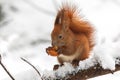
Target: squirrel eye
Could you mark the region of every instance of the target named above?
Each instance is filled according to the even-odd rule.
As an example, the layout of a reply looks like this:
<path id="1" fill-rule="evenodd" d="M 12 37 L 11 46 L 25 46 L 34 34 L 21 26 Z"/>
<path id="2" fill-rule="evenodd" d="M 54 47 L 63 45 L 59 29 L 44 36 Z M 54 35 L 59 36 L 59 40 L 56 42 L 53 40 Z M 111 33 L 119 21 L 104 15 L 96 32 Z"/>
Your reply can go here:
<path id="1" fill-rule="evenodd" d="M 64 37 L 61 35 L 59 35 L 58 38 L 61 39 Z"/>

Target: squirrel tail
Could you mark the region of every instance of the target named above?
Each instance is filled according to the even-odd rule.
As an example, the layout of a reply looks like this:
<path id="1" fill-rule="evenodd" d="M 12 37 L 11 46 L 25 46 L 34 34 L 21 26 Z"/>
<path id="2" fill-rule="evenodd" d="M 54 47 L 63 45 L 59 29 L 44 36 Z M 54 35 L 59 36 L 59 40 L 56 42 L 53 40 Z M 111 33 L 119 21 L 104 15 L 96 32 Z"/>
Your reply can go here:
<path id="1" fill-rule="evenodd" d="M 93 27 L 92 28 L 91 24 L 86 21 L 81 21 L 83 20 L 79 21 L 81 20 L 72 20 L 70 27 L 70 28 L 73 32 L 77 34 L 78 33 L 79 34 L 80 33 L 85 34 L 85 35 L 87 38 L 89 42 L 90 52 L 92 50 L 94 46 L 93 35 L 94 31 L 95 31 Z"/>

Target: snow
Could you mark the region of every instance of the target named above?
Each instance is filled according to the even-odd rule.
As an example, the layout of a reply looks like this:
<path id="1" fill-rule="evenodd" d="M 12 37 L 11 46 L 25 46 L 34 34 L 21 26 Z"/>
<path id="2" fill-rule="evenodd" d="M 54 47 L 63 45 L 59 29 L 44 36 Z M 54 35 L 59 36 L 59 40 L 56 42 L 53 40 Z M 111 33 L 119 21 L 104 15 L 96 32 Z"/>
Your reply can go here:
<path id="1" fill-rule="evenodd" d="M 78 69 L 73 67 L 70 63 L 64 63 L 64 66 L 60 67 L 58 70 L 54 71 L 45 71 L 43 74 L 42 78 L 46 80 L 49 78 L 50 80 L 55 79 L 59 79 L 63 78 L 68 74 L 74 74 L 79 71 L 78 70 Z"/>
<path id="2" fill-rule="evenodd" d="M 12 76 L 17 80 L 38 80 L 40 78 L 37 73 L 36 73 L 34 69 L 30 68 L 32 67 L 30 66 L 21 60 L 20 59 L 16 59 L 6 58 L 8 59 L 3 59 L 2 62 L 2 64 L 3 62 L 5 67 L 6 65 L 6 69 L 7 68 L 10 73 L 11 71 Z M 0 69 L 2 72 L 0 74 L 0 80 L 10 80 L 10 78 L 5 71 L 4 72 L 2 68 L 0 68 Z M 26 76 L 24 75 L 27 74 Z M 15 71 L 16 70 L 18 71 Z M 23 77 L 24 76 L 26 77 Z"/>
<path id="3" fill-rule="evenodd" d="M 94 53 L 95 58 L 97 58 L 101 64 L 104 69 L 116 70 L 115 69 L 115 64 L 116 58 L 119 58 L 120 56 L 120 45 L 119 47 L 120 41 L 114 42 L 105 41 L 104 43 L 100 44 L 95 46 L 94 52 L 95 54 Z"/>
<path id="4" fill-rule="evenodd" d="M 120 33 L 119 28 L 120 30 L 120 25 L 119 20 L 120 22 L 120 15 L 119 17 L 120 11 L 119 0 L 114 1 L 112 0 L 81 0 L 71 1 L 76 3 L 81 10 L 81 12 L 85 19 L 87 19 L 94 26 L 96 30 L 95 35 L 95 39 L 96 45 L 91 53 L 91 57 L 79 63 L 80 66 L 76 68 L 73 68 L 71 64 L 67 63 L 56 71 L 52 71 L 53 66 L 58 63 L 55 57 L 48 56 L 46 52 L 45 53 L 45 48 L 46 48 L 51 45 L 50 36 L 51 31 L 52 31 L 57 10 L 59 6 L 64 0 L 58 1 L 51 0 L 47 1 L 39 0 L 1 0 L 0 5 L 2 5 L 2 12 L 3 10 L 5 16 L 3 20 L 0 23 L 0 53 L 2 56 L 2 62 L 15 78 L 17 80 L 40 80 L 40 78 L 33 68 L 29 65 L 21 60 L 20 57 L 22 57 L 26 59 L 36 67 L 39 71 L 44 79 L 48 78 L 52 80 L 53 79 L 60 78 L 66 76 L 66 74 L 70 74 L 75 73 L 79 70 L 83 70 L 95 65 L 98 61 L 104 69 L 108 69 L 113 70 L 115 69 L 115 64 L 116 64 L 120 63 L 118 59 L 116 62 L 116 58 L 120 57 Z M 89 79 L 90 80 L 108 80 L 110 79 L 115 80 L 119 80 L 120 76 L 120 71 L 118 71 L 113 74 L 109 74 Z M 0 80 L 10 80 L 10 79 L 6 72 L 5 72 L 1 66 L 0 67 Z"/>

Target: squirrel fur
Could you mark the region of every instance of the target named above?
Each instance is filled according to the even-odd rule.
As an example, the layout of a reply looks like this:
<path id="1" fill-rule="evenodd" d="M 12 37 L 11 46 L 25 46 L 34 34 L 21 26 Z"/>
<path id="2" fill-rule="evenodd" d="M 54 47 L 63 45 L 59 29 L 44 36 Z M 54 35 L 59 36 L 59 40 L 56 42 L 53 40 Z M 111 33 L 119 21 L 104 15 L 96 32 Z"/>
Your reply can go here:
<path id="1" fill-rule="evenodd" d="M 61 65 L 62 64 L 65 62 L 69 62 L 73 65 L 75 65 L 73 66 L 79 65 L 79 61 L 88 58 L 90 54 L 89 54 L 91 50 L 92 50 L 94 46 L 93 35 L 94 29 L 93 27 L 88 21 L 82 20 L 81 16 L 79 16 L 78 10 L 76 9 L 78 9 L 75 5 L 63 4 L 61 8 L 59 10 L 56 17 L 54 25 L 54 29 L 52 31 L 51 35 L 52 43 L 52 47 L 56 46 L 59 48 L 56 51 L 58 55 L 57 56 L 58 61 Z"/>

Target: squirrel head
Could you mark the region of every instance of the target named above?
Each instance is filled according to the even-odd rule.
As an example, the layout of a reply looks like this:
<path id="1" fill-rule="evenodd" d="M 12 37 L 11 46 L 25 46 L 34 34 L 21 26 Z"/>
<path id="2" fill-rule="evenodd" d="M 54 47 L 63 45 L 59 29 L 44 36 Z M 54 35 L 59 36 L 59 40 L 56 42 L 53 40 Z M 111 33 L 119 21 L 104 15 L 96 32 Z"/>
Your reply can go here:
<path id="1" fill-rule="evenodd" d="M 52 44 L 53 46 L 62 47 L 66 47 L 69 43 L 70 45 L 71 40 L 72 42 L 73 37 L 71 36 L 73 36 L 72 32 L 69 28 L 71 21 L 71 15 L 70 17 L 71 14 L 68 9 L 64 8 L 62 8 L 59 12 L 58 10 L 58 14 L 57 14 L 54 26 L 54 28 L 51 35 L 52 40 Z"/>

